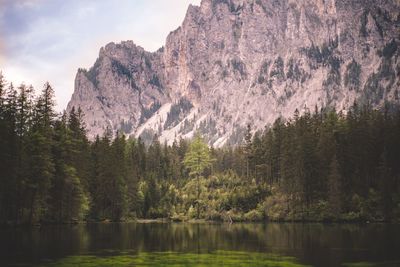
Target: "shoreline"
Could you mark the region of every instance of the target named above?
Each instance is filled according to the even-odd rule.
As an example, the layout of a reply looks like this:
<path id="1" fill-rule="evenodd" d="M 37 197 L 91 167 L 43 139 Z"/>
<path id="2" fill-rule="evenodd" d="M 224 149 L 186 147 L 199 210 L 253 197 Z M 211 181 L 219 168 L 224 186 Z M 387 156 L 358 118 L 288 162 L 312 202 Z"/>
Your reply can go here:
<path id="1" fill-rule="evenodd" d="M 101 225 L 114 224 L 128 224 L 132 223 L 143 224 L 229 224 L 227 225 L 236 224 L 271 224 L 269 223 L 278 224 L 313 224 L 336 225 L 357 225 L 380 224 L 400 224 L 400 221 L 391 221 L 393 222 L 385 221 L 323 221 L 301 220 L 275 220 L 253 221 L 236 221 L 228 222 L 230 221 L 212 220 L 199 219 L 183 220 L 175 220 L 168 218 L 160 218 L 156 219 L 133 219 L 117 221 L 106 220 L 100 221 L 90 221 L 68 222 L 62 222 L 58 223 L 48 222 L 33 224 L 22 223 L 18 224 L 10 222 L 6 223 L 2 222 L 0 226 L 13 227 L 31 227 L 54 226 L 63 226 L 86 225 L 93 225 L 97 224 Z"/>

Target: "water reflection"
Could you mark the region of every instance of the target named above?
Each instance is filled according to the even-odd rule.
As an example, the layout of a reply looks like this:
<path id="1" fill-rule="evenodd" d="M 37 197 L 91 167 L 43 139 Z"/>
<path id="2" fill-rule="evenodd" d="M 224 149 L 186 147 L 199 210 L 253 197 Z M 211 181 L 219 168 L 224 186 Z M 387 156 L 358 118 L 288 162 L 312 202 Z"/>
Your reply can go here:
<path id="1" fill-rule="evenodd" d="M 0 230 L 0 266 L 24 263 L 35 264 L 48 260 L 52 260 L 74 255 L 103 255 L 108 253 L 115 254 L 126 250 L 131 253 L 150 252 L 167 252 L 204 253 L 218 251 L 240 251 L 270 253 L 295 257 L 302 263 L 317 266 L 339 266 L 345 262 L 378 262 L 399 261 L 398 249 L 400 245 L 400 226 L 383 224 L 363 225 L 286 224 L 144 224 L 129 223 L 125 224 L 101 224 L 66 226 L 47 226 L 39 228 L 8 228 Z"/>

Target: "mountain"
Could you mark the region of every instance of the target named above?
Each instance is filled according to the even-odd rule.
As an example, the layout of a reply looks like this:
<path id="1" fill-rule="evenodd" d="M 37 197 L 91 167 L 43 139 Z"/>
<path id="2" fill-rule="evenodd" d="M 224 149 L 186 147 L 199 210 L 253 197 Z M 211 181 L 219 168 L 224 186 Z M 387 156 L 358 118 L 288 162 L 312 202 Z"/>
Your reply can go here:
<path id="1" fill-rule="evenodd" d="M 79 69 L 76 77 L 74 93 L 67 109 L 80 106 L 85 114 L 85 120 L 90 136 L 101 135 L 108 128 L 114 132 L 123 132 L 150 141 L 156 133 L 162 141 L 170 142 L 181 137 L 191 137 L 194 132 L 200 132 L 213 145 L 236 144 L 242 140 L 247 124 L 251 124 L 253 130 L 261 129 L 281 116 L 285 118 L 293 116 L 296 109 L 304 111 L 306 106 L 313 111 L 315 106 L 328 107 L 344 110 L 356 101 L 379 106 L 386 101 L 399 103 L 400 71 L 399 59 L 400 53 L 400 0 L 204 0 L 197 6 L 190 5 L 182 26 L 169 34 L 164 47 L 155 52 L 149 52 L 129 41 L 117 44 L 111 43 L 101 49 L 97 61 L 89 70 Z"/>

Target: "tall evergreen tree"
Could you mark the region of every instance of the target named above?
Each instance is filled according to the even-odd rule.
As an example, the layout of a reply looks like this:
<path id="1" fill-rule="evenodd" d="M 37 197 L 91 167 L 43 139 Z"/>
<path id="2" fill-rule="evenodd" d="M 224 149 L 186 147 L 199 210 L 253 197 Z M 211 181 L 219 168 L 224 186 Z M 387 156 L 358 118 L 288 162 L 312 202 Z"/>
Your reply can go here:
<path id="1" fill-rule="evenodd" d="M 54 100 L 54 91 L 50 84 L 46 83 L 35 105 L 34 112 L 33 122 L 28 151 L 30 158 L 28 165 L 31 171 L 28 184 L 30 200 L 29 201 L 30 205 L 29 210 L 29 221 L 32 223 L 47 219 L 50 203 L 49 191 L 52 184 L 55 170 L 53 156 L 52 157 L 53 137 L 53 130 L 56 114 L 54 110 L 55 103 Z"/>
<path id="2" fill-rule="evenodd" d="M 250 169 L 251 171 L 250 165 L 253 158 L 253 154 L 252 137 L 252 133 L 251 126 L 252 125 L 248 124 L 244 138 L 244 151 L 246 158 L 246 176 L 248 180 L 250 176 Z"/>
<path id="3" fill-rule="evenodd" d="M 342 188 L 341 184 L 342 186 L 341 178 L 338 161 L 337 160 L 336 155 L 334 155 L 331 162 L 329 170 L 330 170 L 328 178 L 328 183 L 329 187 L 328 194 L 328 198 L 330 211 L 334 219 L 335 218 L 339 218 L 340 214 L 342 210 L 342 194 L 341 196 Z"/>
<path id="4" fill-rule="evenodd" d="M 213 159 L 211 158 L 209 149 L 206 143 L 202 140 L 200 136 L 196 136 L 190 145 L 188 151 L 185 156 L 184 160 L 184 164 L 186 168 L 190 170 L 190 175 L 196 179 L 197 179 L 197 219 L 201 218 L 200 217 L 200 177 L 203 173 L 205 169 L 211 166 Z"/>

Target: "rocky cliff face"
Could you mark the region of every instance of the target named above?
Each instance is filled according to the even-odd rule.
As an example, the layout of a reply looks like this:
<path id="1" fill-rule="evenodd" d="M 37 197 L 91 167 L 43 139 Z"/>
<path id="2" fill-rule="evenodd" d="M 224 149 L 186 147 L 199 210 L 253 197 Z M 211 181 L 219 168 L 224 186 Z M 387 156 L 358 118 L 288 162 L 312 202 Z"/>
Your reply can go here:
<path id="1" fill-rule="evenodd" d="M 178 137 L 191 137 L 195 131 L 204 134 L 212 145 L 236 144 L 241 141 L 247 124 L 251 124 L 255 130 L 262 128 L 280 116 L 291 117 L 296 109 L 331 106 L 339 110 L 346 109 L 355 101 L 368 102 L 378 106 L 387 101 L 399 103 L 400 77 L 399 57 L 400 53 L 400 2 L 396 0 L 246 0 L 203 0 L 200 6 L 189 6 L 187 14 L 181 27 L 169 34 L 164 48 L 154 53 L 149 53 L 129 42 L 118 44 L 112 43 L 101 49 L 99 57 L 95 64 L 89 71 L 79 70 L 76 78 L 75 91 L 68 107 L 79 106 L 83 109 L 88 130 L 92 137 L 103 133 L 106 128 L 149 140 L 156 134 L 163 140 L 171 142 Z"/>

